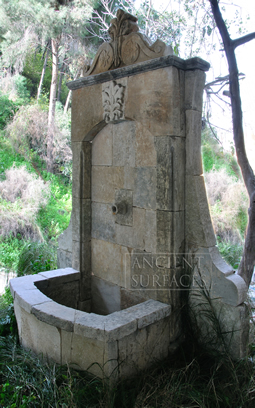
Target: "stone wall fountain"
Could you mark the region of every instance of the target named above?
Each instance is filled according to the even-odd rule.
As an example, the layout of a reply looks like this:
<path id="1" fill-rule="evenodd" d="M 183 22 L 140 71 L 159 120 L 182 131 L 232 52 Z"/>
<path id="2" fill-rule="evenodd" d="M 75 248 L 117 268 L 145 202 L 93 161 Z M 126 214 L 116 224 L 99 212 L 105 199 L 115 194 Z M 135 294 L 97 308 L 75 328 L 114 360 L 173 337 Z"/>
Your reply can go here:
<path id="1" fill-rule="evenodd" d="M 137 30 L 136 18 L 119 10 L 109 30 L 112 40 L 100 47 L 92 65 L 84 76 L 68 84 L 72 92 L 73 209 L 70 225 L 59 239 L 58 261 L 60 269 L 14 279 L 11 285 L 21 344 L 61 364 L 67 364 L 100 376 L 127 377 L 163 359 L 179 345 L 183 338 L 183 329 L 181 319 L 182 293 L 190 287 L 193 276 L 200 276 L 207 285 L 227 327 L 236 327 L 231 348 L 233 355 L 239 357 L 245 355 L 248 321 L 244 302 L 247 290 L 244 282 L 220 256 L 217 248 L 206 196 L 201 159 L 201 131 L 202 97 L 208 63 L 198 58 L 183 60 L 173 55 L 171 48 L 160 41 L 150 45 Z"/>

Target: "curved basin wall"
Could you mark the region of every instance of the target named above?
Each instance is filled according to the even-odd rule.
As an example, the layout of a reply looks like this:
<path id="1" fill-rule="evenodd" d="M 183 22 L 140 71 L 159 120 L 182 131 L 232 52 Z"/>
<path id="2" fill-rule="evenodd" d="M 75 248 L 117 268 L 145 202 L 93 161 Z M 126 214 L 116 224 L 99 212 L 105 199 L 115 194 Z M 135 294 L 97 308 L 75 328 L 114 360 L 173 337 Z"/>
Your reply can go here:
<path id="1" fill-rule="evenodd" d="M 67 364 L 81 370 L 87 370 L 100 377 L 112 375 L 116 378 L 129 376 L 149 366 L 156 361 L 164 359 L 171 348 L 175 347 L 174 338 L 175 331 L 171 328 L 171 306 L 154 300 L 149 300 L 123 310 L 109 314 L 105 316 L 84 312 L 59 304 L 42 293 L 36 286 L 46 287 L 55 280 L 66 284 L 66 290 L 69 282 L 74 282 L 79 279 L 79 273 L 71 268 L 66 268 L 13 279 L 10 281 L 11 291 L 14 298 L 14 306 L 21 344 L 26 348 L 43 355 L 44 358 L 53 360 L 60 364 Z"/>

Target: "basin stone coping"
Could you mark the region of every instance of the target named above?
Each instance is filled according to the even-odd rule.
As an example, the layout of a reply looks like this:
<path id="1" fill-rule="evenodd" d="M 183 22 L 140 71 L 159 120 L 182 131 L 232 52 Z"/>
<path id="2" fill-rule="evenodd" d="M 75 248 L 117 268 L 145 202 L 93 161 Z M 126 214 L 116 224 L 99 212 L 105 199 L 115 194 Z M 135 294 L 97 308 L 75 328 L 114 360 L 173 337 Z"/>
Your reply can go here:
<path id="1" fill-rule="evenodd" d="M 80 273 L 72 268 L 65 268 L 22 277 L 15 278 L 10 280 L 10 288 L 15 302 L 28 313 L 33 315 L 39 320 L 63 330 L 70 332 L 89 338 L 95 338 L 101 341 L 114 341 L 129 335 L 139 329 L 141 329 L 169 316 L 171 312 L 171 306 L 151 299 L 139 304 L 120 311 L 115 312 L 105 316 L 92 313 L 83 312 L 60 304 L 54 301 L 42 293 L 35 285 L 41 285 L 45 282 L 57 279 L 59 283 L 71 281 L 79 278 Z"/>
<path id="2" fill-rule="evenodd" d="M 70 90 L 74 90 L 89 86 L 114 80 L 129 76 L 140 74 L 149 71 L 159 69 L 166 67 L 171 66 L 184 70 L 192 70 L 199 69 L 203 71 L 208 71 L 210 67 L 209 63 L 198 57 L 193 58 L 185 60 L 173 55 L 167 55 L 150 60 L 119 68 L 97 74 L 89 76 L 82 77 L 73 81 L 68 82 L 67 85 Z"/>

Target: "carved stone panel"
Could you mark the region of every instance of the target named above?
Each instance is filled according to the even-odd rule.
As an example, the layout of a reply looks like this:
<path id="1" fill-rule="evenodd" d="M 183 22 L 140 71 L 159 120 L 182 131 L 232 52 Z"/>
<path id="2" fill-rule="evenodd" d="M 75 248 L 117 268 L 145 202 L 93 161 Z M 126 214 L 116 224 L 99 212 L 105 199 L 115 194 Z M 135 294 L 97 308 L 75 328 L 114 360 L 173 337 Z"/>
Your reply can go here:
<path id="1" fill-rule="evenodd" d="M 108 86 L 102 89 L 102 93 L 103 111 L 104 109 L 103 118 L 107 124 L 112 122 L 115 123 L 119 121 L 124 119 L 124 94 L 125 88 L 123 85 L 119 84 L 113 81 Z"/>

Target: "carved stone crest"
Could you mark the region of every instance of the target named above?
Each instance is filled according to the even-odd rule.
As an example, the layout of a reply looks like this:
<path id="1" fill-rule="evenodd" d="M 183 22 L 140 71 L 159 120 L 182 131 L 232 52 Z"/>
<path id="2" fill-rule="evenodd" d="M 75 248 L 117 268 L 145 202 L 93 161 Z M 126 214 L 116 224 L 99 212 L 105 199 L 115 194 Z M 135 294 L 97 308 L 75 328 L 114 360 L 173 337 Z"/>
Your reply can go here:
<path id="1" fill-rule="evenodd" d="M 124 119 L 124 111 L 123 107 L 124 101 L 124 94 L 125 88 L 124 86 L 113 81 L 110 85 L 102 90 L 102 99 L 104 112 L 103 117 L 106 123 L 115 122 Z"/>
<path id="2" fill-rule="evenodd" d="M 106 42 L 101 45 L 97 53 L 91 66 L 86 73 L 86 75 L 96 74 L 120 67 L 148 60 L 154 58 L 160 57 L 164 55 L 173 54 L 172 46 L 167 46 L 163 41 L 158 40 L 153 44 L 149 44 L 142 34 L 138 33 L 139 29 L 136 17 L 119 9 L 117 12 L 117 16 L 111 21 L 111 25 L 108 31 L 111 38 L 111 42 Z"/>

